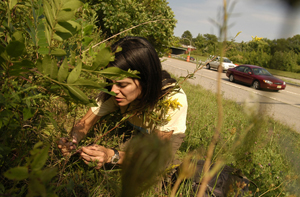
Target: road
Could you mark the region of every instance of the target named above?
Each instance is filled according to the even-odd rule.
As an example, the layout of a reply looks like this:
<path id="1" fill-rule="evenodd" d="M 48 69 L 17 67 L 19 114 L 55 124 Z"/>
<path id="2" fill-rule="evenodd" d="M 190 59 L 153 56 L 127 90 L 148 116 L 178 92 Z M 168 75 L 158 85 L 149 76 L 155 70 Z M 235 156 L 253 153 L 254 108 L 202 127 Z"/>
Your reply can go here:
<path id="1" fill-rule="evenodd" d="M 255 90 L 254 88 L 244 85 L 236 83 L 229 82 L 229 81 L 225 73 L 222 73 L 221 80 L 221 90 L 224 98 L 233 100 L 240 104 L 246 103 L 255 106 L 255 104 L 259 104 L 260 109 L 265 109 L 266 113 L 282 123 L 288 125 L 296 131 L 300 133 L 300 87 L 293 86 L 291 85 L 287 85 L 286 89 L 278 92 L 273 92 L 261 90 Z M 163 68 L 176 76 L 186 76 L 188 72 L 191 73 L 195 70 L 196 64 L 170 58 L 164 57 L 162 63 Z M 204 68 L 195 73 L 195 79 L 189 80 L 190 83 L 195 84 L 199 84 L 206 89 L 216 92 L 217 90 L 217 74 L 218 74 L 216 70 L 209 70 Z"/>

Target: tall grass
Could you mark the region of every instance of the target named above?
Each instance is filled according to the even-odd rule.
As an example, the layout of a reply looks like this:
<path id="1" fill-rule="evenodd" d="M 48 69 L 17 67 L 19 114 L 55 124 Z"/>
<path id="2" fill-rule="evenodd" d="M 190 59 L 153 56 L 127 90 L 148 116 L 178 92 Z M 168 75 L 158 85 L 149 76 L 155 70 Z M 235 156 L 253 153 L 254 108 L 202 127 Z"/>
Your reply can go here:
<path id="1" fill-rule="evenodd" d="M 299 196 L 299 189 L 293 188 L 293 184 L 297 185 L 299 182 L 296 175 L 300 173 L 299 168 L 296 164 L 299 160 L 300 147 L 299 143 L 300 135 L 287 126 L 265 115 L 263 111 L 250 113 L 247 107 L 247 103 L 240 105 L 230 100 L 223 99 L 222 104 L 224 112 L 224 120 L 218 143 L 214 151 L 213 162 L 220 158 L 226 158 L 227 164 L 241 170 L 245 176 L 246 176 L 256 184 L 260 191 L 255 194 L 258 196 L 265 192 L 270 190 L 267 196 L 276 196 L 279 194 L 286 194 L 290 192 L 297 192 Z M 218 108 L 215 94 L 202 88 L 200 85 L 196 86 L 185 82 L 182 86 L 187 95 L 189 105 L 187 123 L 187 136 L 180 150 L 182 157 L 190 151 L 197 150 L 203 160 L 205 158 L 208 147 L 216 128 Z M 256 186 L 251 185 L 251 189 L 254 194 L 256 190 Z"/>

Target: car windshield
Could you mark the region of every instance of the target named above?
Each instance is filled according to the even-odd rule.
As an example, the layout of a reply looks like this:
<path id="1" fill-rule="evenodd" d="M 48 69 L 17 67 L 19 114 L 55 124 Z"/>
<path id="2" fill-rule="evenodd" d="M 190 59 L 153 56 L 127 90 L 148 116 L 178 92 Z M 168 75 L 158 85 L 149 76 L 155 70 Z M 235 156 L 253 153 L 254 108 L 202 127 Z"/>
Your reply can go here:
<path id="1" fill-rule="evenodd" d="M 223 62 L 230 63 L 232 62 L 227 58 L 223 58 Z"/>
<path id="2" fill-rule="evenodd" d="M 271 76 L 273 75 L 266 70 L 267 69 L 261 68 L 253 68 L 253 71 L 255 75 L 260 75 Z"/>

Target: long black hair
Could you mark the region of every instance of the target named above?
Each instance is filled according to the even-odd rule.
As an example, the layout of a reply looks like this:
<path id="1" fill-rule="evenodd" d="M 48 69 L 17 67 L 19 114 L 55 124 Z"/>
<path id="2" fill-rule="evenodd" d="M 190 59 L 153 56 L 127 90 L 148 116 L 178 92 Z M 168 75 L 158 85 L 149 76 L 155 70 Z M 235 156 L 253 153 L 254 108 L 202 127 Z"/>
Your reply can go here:
<path id="1" fill-rule="evenodd" d="M 112 51 L 115 52 L 119 46 L 123 49 L 119 52 L 115 53 L 115 61 L 111 62 L 107 67 L 117 67 L 123 70 L 127 71 L 127 69 L 140 71 L 138 75 L 140 78 L 138 79 L 141 87 L 141 93 L 140 100 L 143 101 L 139 103 L 137 107 L 141 109 L 147 106 L 151 108 L 156 104 L 159 99 L 164 93 L 163 89 L 162 91 L 163 84 L 176 82 L 176 80 L 172 79 L 166 71 L 162 71 L 161 63 L 157 53 L 154 48 L 145 38 L 139 37 L 128 36 L 121 39 L 115 43 L 111 47 Z"/>

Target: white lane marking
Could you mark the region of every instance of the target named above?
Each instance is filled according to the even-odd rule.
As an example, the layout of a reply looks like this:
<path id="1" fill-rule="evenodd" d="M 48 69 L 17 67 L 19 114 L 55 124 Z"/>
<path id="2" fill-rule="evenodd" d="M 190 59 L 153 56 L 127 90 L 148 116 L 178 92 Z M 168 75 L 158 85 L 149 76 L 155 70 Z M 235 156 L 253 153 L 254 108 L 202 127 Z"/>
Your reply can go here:
<path id="1" fill-rule="evenodd" d="M 221 81 L 223 83 L 231 86 L 240 89 L 255 93 L 256 94 L 270 99 L 284 103 L 295 107 L 300 108 L 300 106 L 295 105 L 278 99 L 271 97 L 265 95 L 257 91 L 250 90 L 245 88 L 242 88 L 242 86 L 238 86 L 236 85 L 231 82 L 230 83 Z M 204 76 L 203 74 L 195 73 L 195 75 L 198 75 L 212 80 L 217 81 L 217 79 L 215 78 Z M 165 65 L 170 66 L 177 69 L 183 70 L 188 72 L 188 70 L 186 69 L 179 68 L 172 65 L 167 64 L 164 62 Z M 284 91 L 287 92 L 289 91 Z"/>
<path id="2" fill-rule="evenodd" d="M 292 92 L 285 90 L 283 91 L 285 92 L 296 95 L 300 96 L 300 94 L 298 93 Z"/>

